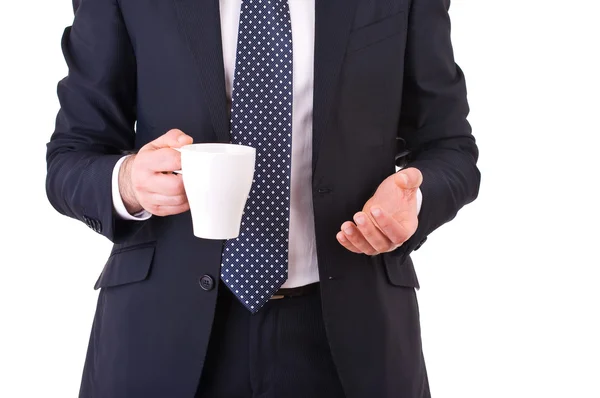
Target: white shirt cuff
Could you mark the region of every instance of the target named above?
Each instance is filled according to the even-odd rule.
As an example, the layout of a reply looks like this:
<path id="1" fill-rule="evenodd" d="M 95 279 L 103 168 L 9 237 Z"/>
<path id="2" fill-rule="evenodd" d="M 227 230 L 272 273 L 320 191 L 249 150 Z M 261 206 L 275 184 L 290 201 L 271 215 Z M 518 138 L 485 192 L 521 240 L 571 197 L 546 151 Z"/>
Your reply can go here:
<path id="1" fill-rule="evenodd" d="M 143 221 L 148 219 L 153 215 L 144 209 L 138 213 L 131 215 L 127 210 L 124 204 L 120 193 L 119 184 L 119 174 L 120 168 L 123 162 L 128 156 L 124 156 L 117 162 L 113 170 L 112 179 L 112 200 L 114 209 L 116 213 L 121 219 L 135 221 Z"/>
<path id="2" fill-rule="evenodd" d="M 423 198 L 422 193 L 420 188 L 418 188 L 417 193 L 417 216 L 418 214 L 419 216 L 422 205 Z"/>

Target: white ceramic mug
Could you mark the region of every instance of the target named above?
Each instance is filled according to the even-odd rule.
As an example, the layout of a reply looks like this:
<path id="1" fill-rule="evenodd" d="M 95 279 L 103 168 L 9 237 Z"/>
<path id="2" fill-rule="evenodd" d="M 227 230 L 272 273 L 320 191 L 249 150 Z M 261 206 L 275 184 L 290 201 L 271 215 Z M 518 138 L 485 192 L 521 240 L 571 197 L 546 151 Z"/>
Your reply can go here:
<path id="1" fill-rule="evenodd" d="M 236 144 L 216 143 L 201 143 L 188 145 L 176 149 L 181 153 L 182 170 L 176 172 L 182 174 L 184 186 L 190 207 L 193 225 L 194 235 L 200 238 L 209 239 L 232 239 L 239 236 L 243 212 L 252 184 L 254 175 L 256 154 L 255 148 Z"/>

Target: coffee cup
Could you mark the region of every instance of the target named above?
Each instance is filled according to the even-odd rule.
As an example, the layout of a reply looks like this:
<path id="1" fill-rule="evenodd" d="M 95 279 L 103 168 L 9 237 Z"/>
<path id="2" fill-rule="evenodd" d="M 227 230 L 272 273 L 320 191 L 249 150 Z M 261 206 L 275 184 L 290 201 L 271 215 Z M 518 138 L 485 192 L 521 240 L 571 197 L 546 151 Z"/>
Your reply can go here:
<path id="1" fill-rule="evenodd" d="M 194 235 L 199 238 L 220 240 L 225 239 L 232 239 L 239 236 L 243 212 L 253 183 L 256 155 L 255 148 L 243 145 L 222 143 L 199 143 L 176 148 L 181 154 L 181 161 L 182 169 L 175 173 L 181 173 L 191 213 Z"/>

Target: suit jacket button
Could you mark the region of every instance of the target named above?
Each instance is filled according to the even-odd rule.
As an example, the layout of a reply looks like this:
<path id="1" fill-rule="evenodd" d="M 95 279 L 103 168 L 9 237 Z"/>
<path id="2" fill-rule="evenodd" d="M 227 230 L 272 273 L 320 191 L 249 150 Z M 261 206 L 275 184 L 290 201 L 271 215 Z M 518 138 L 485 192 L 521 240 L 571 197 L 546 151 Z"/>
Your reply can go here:
<path id="1" fill-rule="evenodd" d="M 214 281 L 212 277 L 208 275 L 203 275 L 200 279 L 199 283 L 202 289 L 206 291 L 211 291 L 214 287 Z"/>

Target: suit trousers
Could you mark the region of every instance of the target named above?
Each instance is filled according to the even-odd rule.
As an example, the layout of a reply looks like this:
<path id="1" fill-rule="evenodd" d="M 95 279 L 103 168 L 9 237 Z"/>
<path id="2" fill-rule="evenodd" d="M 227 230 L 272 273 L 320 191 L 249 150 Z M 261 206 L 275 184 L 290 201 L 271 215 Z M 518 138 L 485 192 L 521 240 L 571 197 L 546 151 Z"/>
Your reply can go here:
<path id="1" fill-rule="evenodd" d="M 333 361 L 327 339 L 322 315 L 319 289 L 307 295 L 270 300 L 260 311 L 253 315 L 235 298 L 225 285 L 221 283 L 216 312 L 203 372 L 195 398 L 341 398 L 345 396 Z"/>

